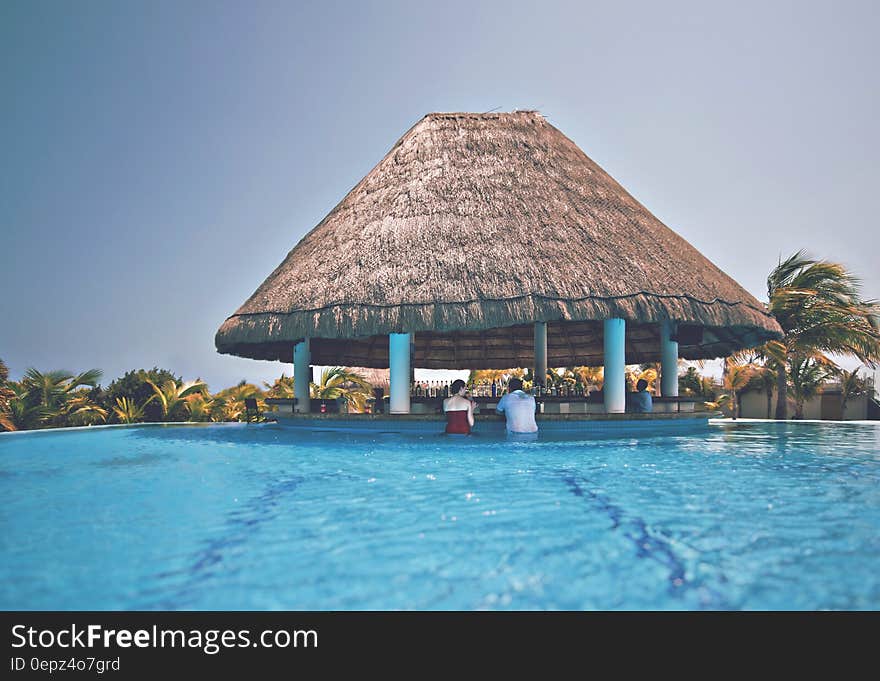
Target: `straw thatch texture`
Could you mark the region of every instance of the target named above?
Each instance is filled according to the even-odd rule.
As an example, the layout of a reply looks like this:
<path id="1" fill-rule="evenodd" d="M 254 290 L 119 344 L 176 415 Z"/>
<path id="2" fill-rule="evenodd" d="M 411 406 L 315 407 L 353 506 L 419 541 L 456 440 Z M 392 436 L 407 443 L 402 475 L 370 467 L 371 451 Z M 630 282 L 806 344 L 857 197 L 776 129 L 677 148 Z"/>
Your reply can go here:
<path id="1" fill-rule="evenodd" d="M 415 366 L 430 368 L 501 368 L 530 364 L 532 355 L 531 322 L 549 321 L 549 362 L 553 365 L 602 363 L 602 319 L 618 316 L 628 320 L 628 362 L 658 359 L 657 322 L 665 319 L 706 328 L 702 339 L 679 347 L 681 356 L 692 359 L 718 356 L 780 336 L 780 329 L 764 306 L 654 216 L 557 129 L 535 112 L 482 114 L 429 114 L 408 131 L 384 158 L 294 249 L 248 300 L 222 326 L 215 337 L 218 352 L 291 362 L 292 344 L 309 335 L 314 364 L 347 364 L 368 367 L 388 366 L 387 333 L 415 331 Z"/>

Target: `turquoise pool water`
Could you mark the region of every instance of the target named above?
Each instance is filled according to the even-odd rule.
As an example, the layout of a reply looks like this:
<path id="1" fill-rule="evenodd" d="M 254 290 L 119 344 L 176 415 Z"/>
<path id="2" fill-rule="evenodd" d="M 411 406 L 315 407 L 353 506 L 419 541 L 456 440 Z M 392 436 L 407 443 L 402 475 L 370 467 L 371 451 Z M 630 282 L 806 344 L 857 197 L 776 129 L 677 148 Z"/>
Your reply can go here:
<path id="1" fill-rule="evenodd" d="M 685 432 L 615 424 L 588 431 L 542 432 L 536 441 L 507 440 L 500 432 L 458 439 L 430 433 L 347 432 L 238 425 L 147 427 L 0 436 L 0 609 L 877 609 L 880 604 L 880 429 L 871 425 L 753 424 L 696 426 Z"/>

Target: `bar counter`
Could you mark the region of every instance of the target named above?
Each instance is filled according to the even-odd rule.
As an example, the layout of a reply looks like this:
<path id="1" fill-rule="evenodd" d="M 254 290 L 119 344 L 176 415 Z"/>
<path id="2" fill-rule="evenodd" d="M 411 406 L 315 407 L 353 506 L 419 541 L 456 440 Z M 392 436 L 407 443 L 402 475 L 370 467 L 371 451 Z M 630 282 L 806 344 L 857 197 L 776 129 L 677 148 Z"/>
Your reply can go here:
<path id="1" fill-rule="evenodd" d="M 708 418 L 716 414 L 705 410 L 702 400 L 691 397 L 653 397 L 653 411 L 649 413 L 606 413 L 601 397 L 575 397 L 541 396 L 535 398 L 538 408 L 537 421 L 618 420 L 644 420 L 674 418 Z M 389 414 L 387 399 L 381 413 L 347 413 L 341 401 L 311 399 L 311 413 L 301 414 L 294 412 L 295 399 L 268 398 L 264 402 L 275 409 L 267 415 L 283 418 L 369 419 L 443 421 L 445 417 L 442 411 L 443 398 L 411 397 L 410 414 Z M 501 421 L 505 418 L 494 410 L 501 397 L 477 397 L 476 421 Z"/>

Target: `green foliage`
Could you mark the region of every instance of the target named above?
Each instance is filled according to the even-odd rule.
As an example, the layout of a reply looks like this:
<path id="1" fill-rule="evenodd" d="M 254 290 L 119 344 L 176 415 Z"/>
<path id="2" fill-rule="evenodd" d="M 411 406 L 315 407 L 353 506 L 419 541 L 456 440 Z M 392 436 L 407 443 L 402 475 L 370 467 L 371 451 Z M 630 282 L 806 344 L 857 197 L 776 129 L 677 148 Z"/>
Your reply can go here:
<path id="1" fill-rule="evenodd" d="M 245 398 L 256 398 L 259 411 L 265 411 L 265 404 L 262 400 L 263 394 L 259 387 L 242 380 L 238 385 L 220 391 L 215 397 L 220 399 L 222 403 L 215 413 L 216 420 L 227 421 L 239 421 L 244 419 L 246 413 Z"/>
<path id="2" fill-rule="evenodd" d="M 102 374 L 97 368 L 76 375 L 62 370 L 55 370 L 43 373 L 33 368 L 29 368 L 20 382 L 12 384 L 11 388 L 14 393 L 8 404 L 8 417 L 15 429 L 28 429 L 48 427 L 56 427 L 68 425 L 71 421 L 89 422 L 106 418 L 106 411 L 89 399 L 89 391 L 79 390 L 84 386 L 95 387 Z"/>
<path id="3" fill-rule="evenodd" d="M 63 425 L 76 426 L 96 425 L 105 422 L 108 416 L 108 411 L 92 400 L 91 395 L 92 391 L 84 389 L 80 389 L 73 393 L 66 405 L 63 422 Z"/>
<path id="4" fill-rule="evenodd" d="M 683 396 L 705 396 L 703 390 L 702 377 L 694 366 L 690 366 L 685 373 L 679 376 L 679 394 Z"/>
<path id="5" fill-rule="evenodd" d="M 283 374 L 271 384 L 264 382 L 266 390 L 266 397 L 285 399 L 293 399 L 295 396 L 295 378 L 292 376 L 289 377 Z"/>
<path id="6" fill-rule="evenodd" d="M 0 358 L 0 431 L 11 431 L 17 429 L 13 420 L 11 409 L 11 401 L 16 397 L 16 393 L 8 383 L 9 373 L 8 368 Z"/>
<path id="7" fill-rule="evenodd" d="M 185 397 L 186 408 L 188 411 L 190 421 L 219 421 L 223 420 L 223 411 L 226 404 L 222 398 L 209 396 L 211 395 L 206 392 L 195 392 Z"/>
<path id="8" fill-rule="evenodd" d="M 362 412 L 372 388 L 371 384 L 362 376 L 355 372 L 348 371 L 342 367 L 329 367 L 322 372 L 320 384 L 310 383 L 310 394 L 312 398 L 330 400 L 342 399 L 347 404 L 349 411 Z"/>
<path id="9" fill-rule="evenodd" d="M 724 363 L 724 368 L 722 386 L 727 394 L 722 396 L 722 398 L 727 397 L 730 411 L 733 419 L 738 418 L 740 407 L 740 392 L 745 389 L 751 381 L 755 371 L 754 365 L 750 363 L 740 363 L 736 359 L 728 357 Z"/>
<path id="10" fill-rule="evenodd" d="M 840 369 L 838 375 L 841 385 L 841 414 L 844 415 L 848 401 L 853 398 L 871 394 L 872 386 L 866 377 L 862 377 L 858 374 L 862 367 L 860 366 L 851 371 Z"/>
<path id="11" fill-rule="evenodd" d="M 47 425 L 51 416 L 51 411 L 40 404 L 29 399 L 27 389 L 19 383 L 11 383 L 10 386 L 13 396 L 9 401 L 7 418 L 9 426 L 7 430 L 25 430 L 41 428 Z"/>
<path id="12" fill-rule="evenodd" d="M 144 405 L 140 405 L 125 396 L 115 399 L 116 405 L 112 408 L 118 423 L 129 424 L 140 422 L 144 420 Z M 151 397 L 147 402 L 153 401 Z"/>
<path id="13" fill-rule="evenodd" d="M 789 388 L 796 404 L 795 419 L 803 419 L 804 403 L 818 394 L 819 389 L 828 378 L 836 373 L 836 366 L 832 363 L 822 360 L 810 355 L 796 355 L 791 358 L 788 368 Z"/>
<path id="14" fill-rule="evenodd" d="M 811 366 L 830 364 L 825 352 L 858 357 L 862 362 L 873 362 L 880 359 L 880 306 L 875 302 L 861 299 L 859 280 L 842 265 L 808 258 L 803 251 L 799 251 L 775 267 L 768 277 L 769 312 L 777 319 L 785 334 L 783 340 L 769 342 L 757 350 L 767 358 L 777 373 L 777 391 L 785 394 L 794 382 L 785 380 L 789 370 L 811 373 Z M 785 395 L 781 395 L 777 402 L 776 419 L 788 418 Z"/>
<path id="15" fill-rule="evenodd" d="M 148 380 L 149 385 L 153 389 L 156 402 L 161 406 L 162 420 L 167 421 L 171 420 L 178 421 L 186 420 L 188 413 L 187 404 L 185 398 L 196 393 L 206 392 L 208 386 L 203 382 L 198 380 L 185 383 L 170 379 L 160 385 Z"/>
<path id="16" fill-rule="evenodd" d="M 115 380 L 103 391 L 101 406 L 112 411 L 117 404 L 117 399 L 124 397 L 145 409 L 143 417 L 147 421 L 157 421 L 162 420 L 162 407 L 153 401 L 154 391 L 150 384 L 162 385 L 167 381 L 181 382 L 183 379 L 166 370 L 155 367 L 149 370 L 140 369 L 128 371 L 125 375 Z"/>

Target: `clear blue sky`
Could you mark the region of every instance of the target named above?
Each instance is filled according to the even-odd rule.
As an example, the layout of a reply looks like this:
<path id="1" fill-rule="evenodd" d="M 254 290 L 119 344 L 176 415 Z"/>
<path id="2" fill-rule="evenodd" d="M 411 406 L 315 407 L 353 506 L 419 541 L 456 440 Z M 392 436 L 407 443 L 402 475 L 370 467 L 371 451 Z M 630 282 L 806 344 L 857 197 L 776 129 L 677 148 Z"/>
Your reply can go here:
<path id="1" fill-rule="evenodd" d="M 430 111 L 537 108 L 660 218 L 761 299 L 767 273 L 780 257 L 803 247 L 817 255 L 844 262 L 863 277 L 865 296 L 880 297 L 876 195 L 880 180 L 880 2 L 573 2 L 315 3 L 227 2 L 53 2 L 4 0 L 0 5 L 0 267 L 4 284 L 0 302 L 0 354 L 17 378 L 26 367 L 105 370 L 105 383 L 128 369 L 161 365 L 189 378 L 202 375 L 215 390 L 238 381 L 268 379 L 292 367 L 216 355 L 212 341 L 217 328 L 415 121 Z"/>

